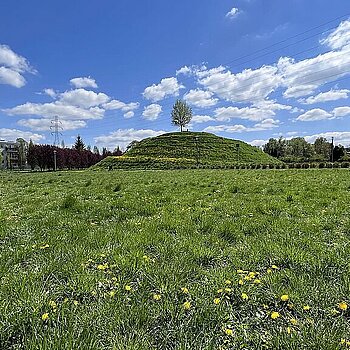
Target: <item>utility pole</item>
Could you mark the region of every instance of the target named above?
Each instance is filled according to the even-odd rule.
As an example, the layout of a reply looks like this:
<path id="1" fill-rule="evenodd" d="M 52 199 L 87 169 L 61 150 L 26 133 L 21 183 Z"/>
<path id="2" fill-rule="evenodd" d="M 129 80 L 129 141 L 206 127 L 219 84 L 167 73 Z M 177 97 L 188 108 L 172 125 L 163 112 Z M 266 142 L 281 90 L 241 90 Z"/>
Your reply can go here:
<path id="1" fill-rule="evenodd" d="M 331 161 L 333 164 L 334 160 L 334 137 L 332 137 L 331 152 Z"/>
<path id="2" fill-rule="evenodd" d="M 51 135 L 54 136 L 54 144 L 52 145 L 59 147 L 60 143 L 59 138 L 60 134 L 62 137 L 62 133 L 59 131 L 63 131 L 62 124 L 59 120 L 58 116 L 55 116 L 51 123 L 50 129 L 52 130 Z"/>
<path id="3" fill-rule="evenodd" d="M 57 150 L 55 150 L 53 151 L 54 155 L 54 171 L 58 170 L 57 169 Z"/>

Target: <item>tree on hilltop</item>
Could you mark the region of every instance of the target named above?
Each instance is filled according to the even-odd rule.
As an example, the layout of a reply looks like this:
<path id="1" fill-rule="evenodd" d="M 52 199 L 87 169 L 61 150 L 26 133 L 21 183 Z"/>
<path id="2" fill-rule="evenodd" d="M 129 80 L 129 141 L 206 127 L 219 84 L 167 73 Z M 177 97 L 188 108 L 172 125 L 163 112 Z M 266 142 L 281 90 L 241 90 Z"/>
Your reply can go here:
<path id="1" fill-rule="evenodd" d="M 75 149 L 79 151 L 83 151 L 85 149 L 85 145 L 80 135 L 78 135 L 75 142 L 74 146 L 74 150 Z"/>
<path id="2" fill-rule="evenodd" d="M 172 124 L 173 124 L 180 127 L 182 133 L 184 127 L 189 124 L 192 118 L 192 110 L 187 103 L 181 100 L 177 100 L 174 105 L 173 108 L 171 115 L 172 117 Z"/>

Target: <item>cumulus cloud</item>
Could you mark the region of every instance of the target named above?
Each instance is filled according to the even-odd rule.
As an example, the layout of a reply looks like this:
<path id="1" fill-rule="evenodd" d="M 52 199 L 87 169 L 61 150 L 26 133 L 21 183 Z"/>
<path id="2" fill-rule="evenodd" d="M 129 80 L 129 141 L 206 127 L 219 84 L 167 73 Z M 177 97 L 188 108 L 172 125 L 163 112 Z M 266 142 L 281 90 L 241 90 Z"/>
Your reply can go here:
<path id="1" fill-rule="evenodd" d="M 308 111 L 303 114 L 302 114 L 296 118 L 296 120 L 301 121 L 317 121 L 322 120 L 335 118 L 334 117 L 331 113 L 329 113 L 322 109 L 317 108 Z"/>
<path id="2" fill-rule="evenodd" d="M 343 107 L 339 107 L 335 108 L 332 112 L 334 116 L 334 117 L 339 118 L 337 117 L 342 117 L 350 115 L 350 108 L 349 106 L 345 106 Z"/>
<path id="3" fill-rule="evenodd" d="M 124 116 L 126 118 L 130 118 L 134 116 L 134 111 L 139 108 L 139 103 L 132 102 L 130 103 L 125 103 L 118 100 L 111 100 L 111 101 L 102 105 L 103 108 L 107 110 L 122 110 L 124 113 L 125 111 Z"/>
<path id="4" fill-rule="evenodd" d="M 181 74 L 186 75 L 190 75 L 192 73 L 192 69 L 191 68 L 187 66 L 183 66 L 183 67 L 176 71 L 176 75 L 180 75 Z"/>
<path id="5" fill-rule="evenodd" d="M 350 21 L 348 20 L 343 22 L 325 38 L 321 40 L 320 39 L 320 43 L 326 45 L 332 49 L 339 49 L 349 44 L 350 44 Z"/>
<path id="6" fill-rule="evenodd" d="M 350 146 L 350 132 L 346 131 L 342 132 L 336 131 L 334 132 L 325 132 L 312 135 L 309 135 L 304 137 L 307 142 L 314 143 L 317 138 L 322 137 L 323 137 L 329 140 L 334 136 L 334 140 L 335 144 L 341 144 L 347 147 Z"/>
<path id="7" fill-rule="evenodd" d="M 191 90 L 187 93 L 183 97 L 185 101 L 192 105 L 200 108 L 204 108 L 213 106 L 217 104 L 218 100 L 217 98 L 213 98 L 213 93 L 209 91 L 205 91 L 198 89 L 194 89 L 196 90 Z"/>
<path id="8" fill-rule="evenodd" d="M 205 115 L 194 115 L 191 120 L 191 124 L 202 123 L 208 122 L 210 121 L 214 121 L 215 119 L 209 116 Z"/>
<path id="9" fill-rule="evenodd" d="M 94 138 L 95 143 L 101 147 L 115 148 L 118 145 L 124 149 L 131 141 L 136 140 L 138 141 L 150 137 L 154 137 L 165 133 L 167 131 L 160 130 L 158 131 L 150 129 L 142 129 L 138 130 L 131 128 L 133 129 L 119 129 L 107 135 L 102 135 Z"/>
<path id="10" fill-rule="evenodd" d="M 43 93 L 53 98 L 56 98 L 57 94 L 52 88 L 47 88 L 43 90 Z"/>
<path id="11" fill-rule="evenodd" d="M 178 96 L 179 94 L 180 89 L 184 88 L 184 86 L 179 83 L 177 79 L 178 78 L 172 77 L 170 78 L 166 78 L 162 79 L 160 83 L 158 85 L 154 84 L 153 85 L 148 87 L 144 90 L 143 95 L 146 99 L 156 102 L 163 100 L 165 97 L 170 96 Z"/>
<path id="12" fill-rule="evenodd" d="M 239 9 L 234 7 L 226 14 L 226 17 L 232 19 L 237 17 L 239 13 Z"/>
<path id="13" fill-rule="evenodd" d="M 94 79 L 90 77 L 77 77 L 79 78 L 74 78 L 70 80 L 70 83 L 76 88 L 96 88 L 98 87 L 96 82 L 95 79 Z"/>
<path id="14" fill-rule="evenodd" d="M 326 102 L 331 101 L 335 101 L 340 99 L 344 99 L 348 98 L 350 90 L 345 89 L 339 90 L 334 89 L 336 90 L 332 90 L 325 92 L 324 92 L 317 94 L 319 95 L 307 97 L 309 98 L 299 100 L 299 102 L 303 103 L 304 104 L 312 104 Z"/>
<path id="15" fill-rule="evenodd" d="M 157 119 L 159 115 L 162 111 L 162 107 L 158 104 L 152 104 L 150 105 L 145 107 L 143 112 L 142 115 L 145 119 L 152 121 Z"/>
<path id="16" fill-rule="evenodd" d="M 45 138 L 44 136 L 39 134 L 20 130 L 15 129 L 1 128 L 0 129 L 0 139 L 3 139 L 9 141 L 13 141 L 17 139 L 18 138 L 22 138 L 28 141 L 31 139 L 34 142 L 39 142 Z"/>
<path id="17" fill-rule="evenodd" d="M 13 86 L 19 88 L 23 87 L 26 83 L 26 81 L 23 75 L 25 73 L 30 73 L 35 74 L 36 72 L 30 65 L 27 59 L 17 54 L 11 50 L 9 46 L 0 44 L 0 84 L 5 84 Z"/>
<path id="18" fill-rule="evenodd" d="M 21 126 L 29 128 L 32 130 L 39 131 L 51 131 L 50 127 L 52 127 L 52 124 L 51 119 L 47 119 L 43 118 L 39 119 L 33 119 L 29 118 L 31 119 L 22 119 L 17 122 Z M 82 120 L 62 120 L 61 123 L 62 128 L 66 131 L 69 130 L 74 130 L 86 127 L 86 122 Z"/>
<path id="19" fill-rule="evenodd" d="M 82 89 L 74 89 L 76 90 L 71 90 L 60 94 L 59 101 L 63 104 L 75 106 L 83 108 L 87 108 L 97 106 L 105 103 L 109 101 L 110 97 L 103 93 L 96 93 L 93 91 Z"/>

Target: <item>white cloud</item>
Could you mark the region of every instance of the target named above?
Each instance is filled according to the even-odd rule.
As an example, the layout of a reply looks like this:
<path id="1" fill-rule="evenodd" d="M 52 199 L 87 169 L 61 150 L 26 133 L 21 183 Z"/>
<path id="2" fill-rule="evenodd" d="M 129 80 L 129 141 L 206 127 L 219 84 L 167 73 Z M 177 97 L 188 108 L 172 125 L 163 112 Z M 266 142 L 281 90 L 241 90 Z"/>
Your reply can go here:
<path id="1" fill-rule="evenodd" d="M 126 112 L 124 115 L 124 117 L 128 119 L 129 118 L 130 118 L 134 117 L 135 113 L 133 111 L 128 111 L 130 112 Z"/>
<path id="2" fill-rule="evenodd" d="M 187 66 L 183 66 L 183 67 L 176 71 L 176 75 L 180 75 L 181 74 L 186 75 L 190 75 L 192 73 L 192 69 L 191 68 Z"/>
<path id="3" fill-rule="evenodd" d="M 94 138 L 95 143 L 101 147 L 115 148 L 118 145 L 124 149 L 131 141 L 136 140 L 138 141 L 150 137 L 154 137 L 165 133 L 167 131 L 159 130 L 159 131 L 148 129 L 142 129 L 138 130 L 132 129 L 118 129 L 118 130 L 107 135 L 98 136 Z"/>
<path id="4" fill-rule="evenodd" d="M 254 140 L 247 142 L 252 145 L 252 146 L 261 147 L 265 145 L 268 141 L 269 140 L 265 140 L 258 139 Z"/>
<path id="5" fill-rule="evenodd" d="M 102 105 L 102 107 L 106 109 L 107 110 L 119 110 L 119 109 L 125 112 L 133 111 L 139 108 L 139 103 L 133 102 L 129 103 L 125 103 L 118 100 L 111 100 L 111 101 Z"/>
<path id="6" fill-rule="evenodd" d="M 333 115 L 327 112 L 322 109 L 317 108 L 308 111 L 301 115 L 296 118 L 296 120 L 301 121 L 316 121 L 330 119 L 334 118 Z"/>
<path id="7" fill-rule="evenodd" d="M 306 136 L 304 137 L 307 142 L 314 143 L 317 138 L 322 137 L 326 138 L 327 140 L 331 140 L 332 136 L 334 139 L 335 144 L 341 144 L 347 147 L 350 146 L 350 132 L 346 131 L 344 132 L 325 132 L 317 134 Z"/>
<path id="8" fill-rule="evenodd" d="M 165 97 L 170 96 L 178 96 L 179 94 L 179 90 L 185 87 L 179 83 L 177 79 L 178 78 L 172 77 L 170 78 L 166 78 L 162 79 L 160 83 L 158 85 L 154 84 L 153 85 L 148 87 L 144 90 L 143 95 L 145 98 L 154 102 L 160 101 L 164 99 Z"/>
<path id="9" fill-rule="evenodd" d="M 53 98 L 56 98 L 57 94 L 52 88 L 46 88 L 48 89 L 44 89 L 43 92 L 45 94 Z"/>
<path id="10" fill-rule="evenodd" d="M 205 115 L 194 115 L 191 120 L 191 124 L 199 123 L 203 123 L 211 121 L 214 121 L 215 119 L 209 116 Z"/>
<path id="11" fill-rule="evenodd" d="M 50 131 L 53 124 L 52 125 L 51 119 L 47 119 L 43 118 L 41 119 L 22 119 L 18 121 L 18 124 L 24 127 L 30 128 L 31 130 L 40 131 Z M 86 126 L 86 122 L 82 120 L 62 120 L 61 123 L 62 128 L 66 131 L 69 130 L 74 130 L 78 129 L 83 128 Z"/>
<path id="12" fill-rule="evenodd" d="M 92 88 L 96 88 L 98 87 L 96 82 L 95 79 L 94 79 L 90 77 L 77 77 L 79 78 L 74 78 L 70 80 L 70 83 L 76 88 L 85 88 L 89 87 Z"/>
<path id="13" fill-rule="evenodd" d="M 234 7 L 226 14 L 226 18 L 227 17 L 231 19 L 235 18 L 237 17 L 239 13 L 239 9 Z"/>
<path id="14" fill-rule="evenodd" d="M 255 102 L 263 100 L 273 92 L 282 83 L 282 78 L 278 75 L 278 71 L 277 67 L 271 66 L 263 66 L 255 70 L 249 69 L 244 70 L 240 73 L 234 74 L 224 68 L 224 67 L 220 66 L 209 70 L 199 70 L 195 73 L 199 78 L 198 82 L 208 90 L 214 93 L 221 98 L 230 101 L 238 103 L 241 102 Z"/>
<path id="15" fill-rule="evenodd" d="M 213 98 L 213 93 L 209 91 L 205 91 L 198 89 L 194 90 L 191 90 L 183 96 L 184 100 L 190 104 L 200 108 L 204 108 L 213 106 L 217 104 L 218 100 L 217 98 Z"/>
<path id="16" fill-rule="evenodd" d="M 320 41 L 320 43 L 326 45 L 332 49 L 339 49 L 349 44 L 350 44 L 350 21 L 348 20 L 343 22 L 333 31 L 325 38 Z"/>
<path id="17" fill-rule="evenodd" d="M 109 101 L 110 97 L 103 93 L 96 93 L 93 91 L 82 89 L 74 89 L 76 90 L 71 90 L 60 94 L 59 101 L 63 104 L 75 106 L 83 108 L 87 108 L 97 106 L 105 103 Z"/>
<path id="18" fill-rule="evenodd" d="M 35 133 L 14 129 L 0 128 L 0 139 L 3 139 L 9 141 L 14 141 L 18 138 L 22 138 L 28 141 L 32 138 L 33 142 L 38 142 L 46 138 L 42 135 Z"/>
<path id="19" fill-rule="evenodd" d="M 105 110 L 98 107 L 94 107 L 87 109 L 85 109 L 70 105 L 64 105 L 57 101 L 56 102 L 40 104 L 32 103 L 27 103 L 8 109 L 2 110 L 9 115 L 35 115 L 40 116 L 46 118 L 52 118 L 57 115 L 61 119 L 72 120 L 95 119 L 102 119 L 104 115 Z"/>
<path id="20" fill-rule="evenodd" d="M 315 96 L 311 96 L 305 99 L 302 99 L 298 101 L 304 104 L 312 104 L 331 101 L 335 101 L 340 99 L 344 99 L 348 98 L 348 93 L 349 95 L 350 90 L 345 89 L 339 90 L 332 90 L 334 89 L 330 90 L 331 91 L 320 93 Z"/>
<path id="21" fill-rule="evenodd" d="M 350 108 L 349 106 L 345 106 L 343 107 L 339 107 L 335 108 L 332 112 L 334 115 L 334 117 L 339 118 L 337 117 L 342 117 L 350 115 Z"/>
<path id="22" fill-rule="evenodd" d="M 0 84 L 5 84 L 13 86 L 18 88 L 22 87 L 27 83 L 22 73 L 30 73 L 35 74 L 36 72 L 30 65 L 26 59 L 12 51 L 8 46 L 4 45 L 0 45 Z"/>
<path id="23" fill-rule="evenodd" d="M 257 129 L 266 130 L 271 129 L 279 126 L 280 122 L 279 120 L 275 120 L 271 118 L 263 120 L 259 123 L 255 124 L 254 127 L 257 131 Z"/>
<path id="24" fill-rule="evenodd" d="M 143 112 L 142 115 L 145 119 L 152 121 L 157 119 L 159 115 L 162 111 L 162 107 L 158 104 L 152 104 L 150 105 L 145 107 Z"/>

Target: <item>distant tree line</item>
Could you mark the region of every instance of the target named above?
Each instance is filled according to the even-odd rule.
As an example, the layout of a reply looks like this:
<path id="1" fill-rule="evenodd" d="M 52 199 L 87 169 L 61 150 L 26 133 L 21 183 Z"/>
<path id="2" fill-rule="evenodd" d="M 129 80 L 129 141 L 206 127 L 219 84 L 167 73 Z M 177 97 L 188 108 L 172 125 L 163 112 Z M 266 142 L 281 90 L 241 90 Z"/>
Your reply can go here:
<path id="1" fill-rule="evenodd" d="M 287 163 L 308 162 L 325 162 L 332 161 L 336 162 L 349 161 L 350 159 L 344 146 L 340 145 L 333 147 L 331 142 L 328 142 L 326 138 L 321 137 L 317 138 L 313 144 L 309 143 L 302 137 L 298 137 L 287 140 L 281 137 L 278 139 L 271 138 L 263 147 L 264 152 Z"/>
<path id="2" fill-rule="evenodd" d="M 104 147 L 101 154 L 97 146 L 95 146 L 92 151 L 90 146 L 85 147 L 85 145 L 79 134 L 72 148 L 65 148 L 49 145 L 37 145 L 30 141 L 27 153 L 27 162 L 31 169 L 40 168 L 41 171 L 54 169 L 54 165 L 55 153 L 56 155 L 56 163 L 57 169 L 80 169 L 87 168 L 97 163 L 108 156 L 121 156 L 123 153 L 118 146 L 113 152 Z"/>

